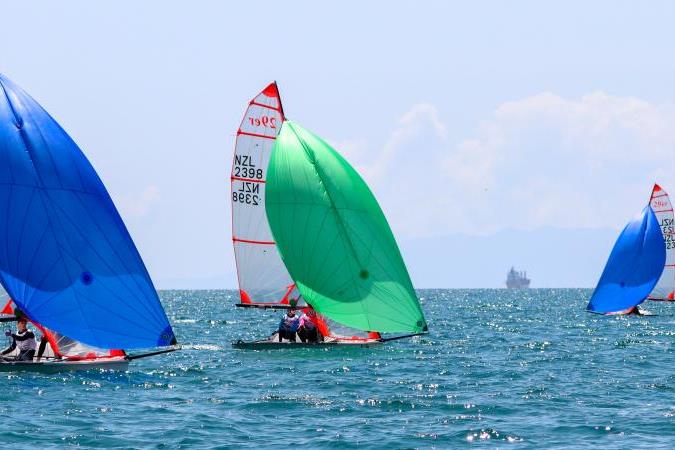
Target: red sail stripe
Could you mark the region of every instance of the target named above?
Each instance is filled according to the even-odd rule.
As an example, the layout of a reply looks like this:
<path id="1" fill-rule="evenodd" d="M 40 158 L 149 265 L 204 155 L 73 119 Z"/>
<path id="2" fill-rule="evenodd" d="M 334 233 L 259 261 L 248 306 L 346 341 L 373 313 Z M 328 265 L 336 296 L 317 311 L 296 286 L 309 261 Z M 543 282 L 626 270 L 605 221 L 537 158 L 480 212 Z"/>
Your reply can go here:
<path id="1" fill-rule="evenodd" d="M 271 136 L 254 133 L 247 132 L 240 130 L 238 130 L 237 134 L 240 135 L 245 135 L 250 136 L 263 138 L 275 140 L 276 138 L 276 136 Z"/>
<path id="2" fill-rule="evenodd" d="M 239 177 L 231 176 L 231 180 L 235 180 L 242 181 L 251 182 L 264 183 L 267 181 L 260 179 L 252 179 Z"/>
<path id="3" fill-rule="evenodd" d="M 258 106 L 274 110 L 280 112 L 281 112 L 280 108 L 256 102 L 253 100 L 248 104 Z"/>
<path id="4" fill-rule="evenodd" d="M 262 241 L 243 239 L 233 237 L 232 239 L 234 242 L 238 242 L 254 244 L 269 245 L 274 245 L 277 244 L 273 241 Z"/>
<path id="5" fill-rule="evenodd" d="M 656 213 L 671 212 L 674 210 L 672 208 L 670 209 L 655 211 L 654 210 L 655 215 Z"/>

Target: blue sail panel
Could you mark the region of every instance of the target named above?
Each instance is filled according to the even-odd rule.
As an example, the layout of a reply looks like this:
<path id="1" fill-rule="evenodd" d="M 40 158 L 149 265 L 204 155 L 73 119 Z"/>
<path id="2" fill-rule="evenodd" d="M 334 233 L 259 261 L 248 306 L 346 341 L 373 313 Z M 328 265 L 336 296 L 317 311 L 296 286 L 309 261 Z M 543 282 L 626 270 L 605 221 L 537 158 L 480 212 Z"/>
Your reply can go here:
<path id="1" fill-rule="evenodd" d="M 117 210 L 103 184 L 88 160 L 70 137 L 39 104 L 4 76 L 0 75 L 0 280 L 18 307 L 34 321 L 71 338 L 95 347 L 129 349 L 169 345 L 175 341 L 173 332 L 145 266 Z"/>
<path id="2" fill-rule="evenodd" d="M 645 300 L 656 284 L 664 269 L 666 256 L 666 252 L 664 240 L 658 221 L 651 207 L 647 205 L 640 215 L 626 225 L 616 242 L 595 290 L 587 307 L 589 311 L 600 313 L 614 313 L 636 306 Z"/>

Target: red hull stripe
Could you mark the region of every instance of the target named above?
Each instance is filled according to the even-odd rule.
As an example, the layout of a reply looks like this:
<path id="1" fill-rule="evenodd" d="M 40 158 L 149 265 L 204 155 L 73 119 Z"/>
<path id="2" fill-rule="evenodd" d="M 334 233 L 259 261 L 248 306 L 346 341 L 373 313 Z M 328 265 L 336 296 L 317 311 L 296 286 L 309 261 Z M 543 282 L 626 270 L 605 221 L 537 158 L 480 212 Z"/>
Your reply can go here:
<path id="1" fill-rule="evenodd" d="M 233 181 L 235 180 L 248 182 L 265 183 L 265 180 L 257 179 L 253 179 L 238 177 L 232 176 L 231 179 Z"/>
<path id="2" fill-rule="evenodd" d="M 232 239 L 234 242 L 238 242 L 254 244 L 269 245 L 275 245 L 275 241 L 260 241 L 244 239 L 237 238 L 233 237 Z"/>
<path id="3" fill-rule="evenodd" d="M 279 111 L 281 110 L 277 107 L 275 107 L 268 105 L 264 104 L 253 101 L 251 101 L 250 104 L 251 105 L 259 106 L 281 112 Z"/>
<path id="4" fill-rule="evenodd" d="M 237 134 L 240 135 L 244 135 L 262 138 L 270 139 L 275 140 L 276 138 L 276 136 L 271 136 L 254 133 L 246 132 L 239 130 L 238 130 Z"/>

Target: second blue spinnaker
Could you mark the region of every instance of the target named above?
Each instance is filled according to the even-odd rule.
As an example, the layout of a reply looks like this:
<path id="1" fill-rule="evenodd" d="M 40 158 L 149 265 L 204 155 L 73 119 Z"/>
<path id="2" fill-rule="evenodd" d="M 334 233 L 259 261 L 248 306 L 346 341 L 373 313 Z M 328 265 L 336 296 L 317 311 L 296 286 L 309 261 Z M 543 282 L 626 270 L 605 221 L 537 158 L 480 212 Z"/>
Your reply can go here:
<path id="1" fill-rule="evenodd" d="M 617 240 L 614 246 L 598 283 L 587 307 L 589 311 L 599 313 L 616 313 L 636 306 L 645 300 L 656 284 L 664 269 L 666 254 L 663 236 L 657 219 L 651 207 L 646 205 L 640 215 L 627 224 Z"/>

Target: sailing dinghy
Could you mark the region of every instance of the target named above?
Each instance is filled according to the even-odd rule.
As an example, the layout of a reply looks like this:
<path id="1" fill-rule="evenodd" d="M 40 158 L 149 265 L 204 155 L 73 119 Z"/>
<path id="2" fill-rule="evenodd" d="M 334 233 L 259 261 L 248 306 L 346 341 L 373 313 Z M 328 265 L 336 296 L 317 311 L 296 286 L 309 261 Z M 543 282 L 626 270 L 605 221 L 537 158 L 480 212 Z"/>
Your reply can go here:
<path id="1" fill-rule="evenodd" d="M 661 188 L 658 184 L 655 184 L 650 199 L 650 205 L 657 219 L 663 235 L 666 252 L 666 257 L 665 266 L 662 274 L 653 290 L 649 295 L 648 299 L 654 301 L 675 301 L 675 241 L 674 237 L 675 231 L 675 218 L 673 212 L 673 208 L 666 191 Z"/>
<path id="2" fill-rule="evenodd" d="M 316 343 L 290 342 L 274 334 L 269 338 L 251 342 L 237 341 L 233 345 L 239 348 L 286 348 L 300 346 L 371 346 L 395 339 L 427 333 L 427 324 L 404 262 L 387 221 L 375 198 L 363 179 L 329 144 L 299 125 L 286 119 L 276 83 L 272 83 L 250 101 L 238 132 L 231 175 L 233 239 L 240 291 L 240 306 L 266 308 L 291 308 L 297 300 L 299 308 L 310 315 L 321 336 Z M 383 338 L 381 333 L 405 333 L 405 335 Z"/>
<path id="3" fill-rule="evenodd" d="M 631 313 L 635 307 L 645 301 L 656 285 L 663 272 L 666 259 L 666 249 L 659 222 L 651 206 L 647 205 L 639 215 L 627 224 L 617 240 L 614 246 L 601 276 L 587 307 L 588 312 L 611 315 L 618 315 Z"/>
<path id="4" fill-rule="evenodd" d="M 0 75 L 0 206 L 4 212 L 0 224 L 0 282 L 12 300 L 4 310 L 3 323 L 16 320 L 16 308 L 50 340 L 51 353 L 37 361 L 19 361 L 4 357 L 0 364 L 0 369 L 77 370 L 102 367 L 123 368 L 133 359 L 174 350 L 172 348 L 131 356 L 122 350 L 173 346 L 176 339 L 146 268 L 112 200 L 92 166 L 76 144 L 51 116 L 30 96 L 4 76 Z"/>

